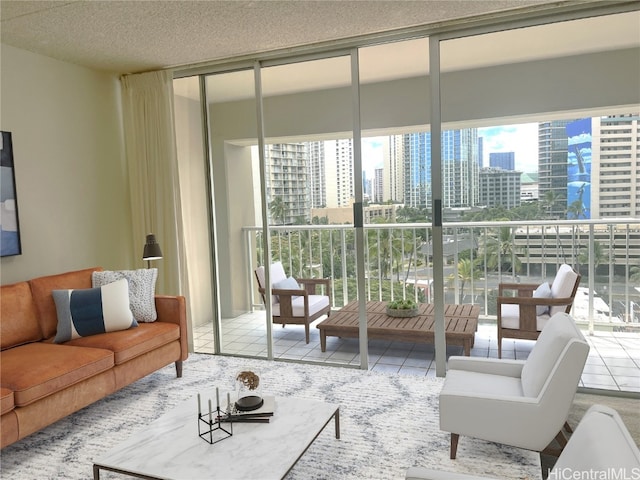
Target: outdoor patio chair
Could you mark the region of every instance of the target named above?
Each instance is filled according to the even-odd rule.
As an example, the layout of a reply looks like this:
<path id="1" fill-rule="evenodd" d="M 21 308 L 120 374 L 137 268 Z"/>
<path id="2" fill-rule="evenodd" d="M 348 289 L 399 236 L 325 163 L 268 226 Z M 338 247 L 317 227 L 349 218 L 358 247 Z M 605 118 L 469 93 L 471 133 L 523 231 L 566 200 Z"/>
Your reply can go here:
<path id="1" fill-rule="evenodd" d="M 439 399 L 440 429 L 451 433 L 451 459 L 456 457 L 459 436 L 463 435 L 558 456 L 559 452 L 552 451 L 547 447 L 555 438 L 561 448 L 567 444 L 562 429 L 565 425 L 589 351 L 589 346 L 573 319 L 566 313 L 560 312 L 551 317 L 542 331 L 527 360 L 520 360 L 454 356 L 449 358 L 448 369 Z"/>
<path id="2" fill-rule="evenodd" d="M 310 323 L 324 315 L 329 316 L 331 307 L 330 286 L 330 279 L 307 279 L 287 277 L 281 262 L 276 262 L 271 265 L 270 271 L 271 289 L 272 296 L 271 305 L 273 323 L 285 325 L 290 324 L 304 325 L 306 344 L 310 342 Z M 255 269 L 255 274 L 263 301 L 266 306 L 265 269 L 263 265 Z M 325 294 L 316 294 L 317 285 L 323 285 Z"/>
<path id="3" fill-rule="evenodd" d="M 621 478 L 631 478 L 635 471 L 636 477 L 640 469 L 640 451 L 636 445 L 629 431 L 616 410 L 606 406 L 597 404 L 590 407 L 581 420 L 550 472 L 546 472 L 546 478 L 585 478 L 586 472 L 592 472 L 590 479 L 600 475 L 612 478 L 617 474 Z M 483 477 L 442 471 L 420 467 L 412 467 L 406 471 L 406 480 L 460 480 L 483 479 L 488 480 L 488 477 Z"/>
<path id="4" fill-rule="evenodd" d="M 497 305 L 498 351 L 498 358 L 502 358 L 502 338 L 510 338 L 536 340 L 544 326 L 555 313 L 561 312 L 570 313 L 571 308 L 582 276 L 577 273 L 568 264 L 563 264 L 559 268 L 551 285 L 545 281 L 541 284 L 499 283 Z M 505 296 L 507 292 L 515 292 L 515 296 Z"/>

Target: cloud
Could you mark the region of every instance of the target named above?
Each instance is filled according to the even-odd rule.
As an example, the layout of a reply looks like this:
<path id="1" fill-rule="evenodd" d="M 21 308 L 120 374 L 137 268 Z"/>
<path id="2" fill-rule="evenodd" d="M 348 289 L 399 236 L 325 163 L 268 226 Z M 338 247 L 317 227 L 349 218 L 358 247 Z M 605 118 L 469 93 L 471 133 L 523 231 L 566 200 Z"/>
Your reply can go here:
<path id="1" fill-rule="evenodd" d="M 478 129 L 478 135 L 483 137 L 483 154 L 484 166 L 488 166 L 490 153 L 501 152 L 514 152 L 516 170 L 527 172 L 536 172 L 538 168 L 538 123 L 530 123 L 505 126 L 498 126 Z"/>

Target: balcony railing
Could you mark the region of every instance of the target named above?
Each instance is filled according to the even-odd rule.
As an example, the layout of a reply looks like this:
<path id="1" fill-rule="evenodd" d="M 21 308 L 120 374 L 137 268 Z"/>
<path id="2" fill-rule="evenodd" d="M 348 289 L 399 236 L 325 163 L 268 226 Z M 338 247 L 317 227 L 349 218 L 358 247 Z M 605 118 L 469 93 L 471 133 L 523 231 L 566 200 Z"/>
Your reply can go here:
<path id="1" fill-rule="evenodd" d="M 583 275 L 572 311 L 575 321 L 587 330 L 640 331 L 640 219 L 614 220 L 488 222 L 474 223 L 461 222 L 444 224 L 443 231 L 445 302 L 479 304 L 484 319 L 496 319 L 497 286 L 502 281 L 520 281 L 529 283 L 550 281 L 561 264 L 568 263 Z M 365 224 L 365 290 L 368 300 L 384 301 L 408 297 L 425 302 L 431 301 L 434 274 L 432 266 L 432 231 L 431 224 Z M 332 277 L 331 294 L 334 308 L 339 308 L 357 297 L 355 230 L 352 225 L 317 225 L 289 226 L 270 227 L 272 261 L 281 260 L 288 274 L 298 277 Z M 262 305 L 253 280 L 253 269 L 265 263 L 261 227 L 244 227 L 250 290 L 250 303 L 255 307 Z"/>

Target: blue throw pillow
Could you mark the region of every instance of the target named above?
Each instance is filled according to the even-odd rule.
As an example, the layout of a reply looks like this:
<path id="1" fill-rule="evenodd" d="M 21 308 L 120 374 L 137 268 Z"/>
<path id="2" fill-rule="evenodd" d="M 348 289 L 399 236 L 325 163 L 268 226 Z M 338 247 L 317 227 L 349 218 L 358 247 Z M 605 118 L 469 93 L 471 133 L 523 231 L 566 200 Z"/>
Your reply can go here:
<path id="1" fill-rule="evenodd" d="M 138 325 L 129 307 L 128 281 L 124 278 L 115 282 L 96 288 L 87 289 L 53 290 L 52 294 L 56 306 L 58 321 L 55 343 L 61 343 L 77 338 L 109 332 L 127 329 Z"/>

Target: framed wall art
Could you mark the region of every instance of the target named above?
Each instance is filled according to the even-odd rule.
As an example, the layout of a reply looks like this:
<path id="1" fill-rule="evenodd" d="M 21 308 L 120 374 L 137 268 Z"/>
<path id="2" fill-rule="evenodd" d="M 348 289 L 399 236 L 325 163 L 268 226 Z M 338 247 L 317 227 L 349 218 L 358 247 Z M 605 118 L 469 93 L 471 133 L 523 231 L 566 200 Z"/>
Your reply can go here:
<path id="1" fill-rule="evenodd" d="M 12 141 L 11 133 L 2 130 L 0 142 L 0 225 L 1 229 L 0 248 L 0 256 L 21 255 L 21 245 L 18 216 L 18 210 L 16 190 Z"/>

